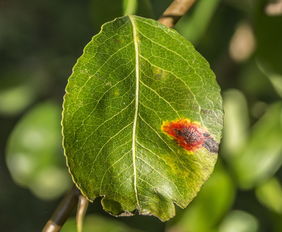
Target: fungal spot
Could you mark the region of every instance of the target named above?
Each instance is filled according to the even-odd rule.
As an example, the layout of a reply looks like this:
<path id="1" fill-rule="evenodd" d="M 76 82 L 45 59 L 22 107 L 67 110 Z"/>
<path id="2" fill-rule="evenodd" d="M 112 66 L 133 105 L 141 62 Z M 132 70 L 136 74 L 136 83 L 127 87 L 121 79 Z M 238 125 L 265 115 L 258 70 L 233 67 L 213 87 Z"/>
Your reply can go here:
<path id="1" fill-rule="evenodd" d="M 218 152 L 218 144 L 210 135 L 206 130 L 201 127 L 199 123 L 193 122 L 192 122 L 188 119 L 182 119 L 178 120 L 169 122 L 164 122 L 161 129 L 168 135 L 172 137 L 178 144 L 186 150 L 190 152 L 193 152 L 203 147 L 209 151 L 209 152 L 216 153 Z"/>
<path id="2" fill-rule="evenodd" d="M 217 143 L 210 137 L 208 137 L 205 141 L 203 145 L 207 150 L 213 153 L 218 153 L 218 143 Z"/>

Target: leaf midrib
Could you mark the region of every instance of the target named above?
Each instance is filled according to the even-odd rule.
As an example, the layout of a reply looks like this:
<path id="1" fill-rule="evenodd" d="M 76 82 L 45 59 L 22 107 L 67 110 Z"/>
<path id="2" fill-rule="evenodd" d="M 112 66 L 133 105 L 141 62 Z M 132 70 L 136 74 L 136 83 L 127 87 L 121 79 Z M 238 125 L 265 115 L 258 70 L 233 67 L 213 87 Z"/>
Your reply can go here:
<path id="1" fill-rule="evenodd" d="M 140 78 L 139 61 L 139 49 L 137 31 L 136 25 L 133 17 L 129 16 L 130 21 L 132 25 L 132 29 L 135 53 L 135 74 L 136 78 L 135 91 L 135 110 L 133 123 L 132 134 L 132 150 L 133 170 L 134 174 L 133 175 L 134 180 L 133 180 L 136 203 L 139 209 L 140 209 L 140 205 L 138 196 L 137 185 L 137 180 L 136 159 L 136 135 L 137 123 L 139 104 L 139 82 Z"/>

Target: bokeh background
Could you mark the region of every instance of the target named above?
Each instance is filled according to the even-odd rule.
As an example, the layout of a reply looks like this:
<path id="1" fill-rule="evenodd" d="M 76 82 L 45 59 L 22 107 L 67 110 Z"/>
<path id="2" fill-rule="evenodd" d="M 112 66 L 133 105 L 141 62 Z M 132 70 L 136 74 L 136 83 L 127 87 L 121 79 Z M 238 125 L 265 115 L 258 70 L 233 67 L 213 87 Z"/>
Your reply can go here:
<path id="1" fill-rule="evenodd" d="M 128 218 L 115 218 L 104 213 L 98 200 L 89 207 L 85 225 L 85 232 L 126 232 L 135 231 L 156 232 L 160 231 L 173 232 L 282 232 L 282 226 L 282 82 L 282 0 L 198 0 L 192 10 L 177 23 L 176 29 L 196 46 L 197 50 L 209 61 L 221 87 L 224 100 L 225 118 L 224 134 L 218 162 L 214 172 L 197 197 L 185 210 L 177 209 L 177 216 L 165 224 L 152 217 L 136 216 Z M 82 1 L 72 0 L 0 0 L 0 225 L 1 231 L 20 232 L 40 231 L 48 219 L 66 190 L 70 188 L 71 181 L 66 169 L 61 144 L 60 121 L 61 107 L 65 85 L 77 58 L 82 54 L 82 49 L 99 30 L 103 23 L 125 14 L 134 14 L 157 19 L 171 1 L 167 0 L 89 0 Z M 76 231 L 74 218 L 70 218 L 62 230 L 68 232 Z"/>

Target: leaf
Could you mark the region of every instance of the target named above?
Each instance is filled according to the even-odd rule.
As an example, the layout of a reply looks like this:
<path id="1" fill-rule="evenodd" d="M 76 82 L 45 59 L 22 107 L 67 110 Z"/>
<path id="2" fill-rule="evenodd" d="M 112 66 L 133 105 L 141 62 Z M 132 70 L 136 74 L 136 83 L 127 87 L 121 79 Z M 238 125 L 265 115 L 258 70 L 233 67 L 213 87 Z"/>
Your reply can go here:
<path id="1" fill-rule="evenodd" d="M 278 102 L 269 107 L 269 108 L 265 114 L 256 124 L 252 130 L 250 137 L 245 146 L 236 154 L 234 156 L 230 163 L 234 170 L 240 186 L 242 188 L 248 189 L 258 184 L 272 176 L 279 168 L 282 163 L 282 146 L 281 142 L 282 132 L 282 102 Z"/>
<path id="2" fill-rule="evenodd" d="M 224 92 L 223 97 L 224 101 L 224 133 L 222 145 L 223 155 L 227 160 L 235 154 L 245 145 L 248 135 L 249 123 L 248 108 L 247 104 L 246 99 L 243 93 L 238 90 L 234 89 L 229 90 Z"/>
<path id="3" fill-rule="evenodd" d="M 45 82 L 44 78 L 41 73 L 38 72 L 34 66 L 32 70 L 26 67 L 24 68 L 18 68 L 11 71 L 5 72 L 2 73 L 0 81 L 0 114 L 10 116 L 18 114 L 21 112 L 34 101 L 41 91 L 41 84 Z"/>
<path id="4" fill-rule="evenodd" d="M 176 24 L 176 28 L 187 38 L 191 41 L 195 43 L 198 42 L 201 37 L 202 37 L 209 25 L 212 21 L 211 19 L 217 8 L 220 2 L 219 0 L 208 1 L 204 0 L 200 0 L 195 6 L 195 11 L 190 14 L 181 18 L 180 22 Z"/>
<path id="5" fill-rule="evenodd" d="M 273 74 L 275 75 L 269 75 L 268 77 L 270 80 L 272 84 L 278 95 L 282 98 L 282 75 L 277 75 Z"/>
<path id="6" fill-rule="evenodd" d="M 70 181 L 68 180 L 68 176 L 63 164 L 63 160 L 59 154 L 62 152 L 60 143 L 61 139 L 60 132 L 60 108 L 55 104 L 51 102 L 46 102 L 33 108 L 18 122 L 11 135 L 8 142 L 6 159 L 9 170 L 15 182 L 20 185 L 28 188 L 37 196 L 44 199 L 52 199 L 59 196 L 69 188 Z"/>
<path id="7" fill-rule="evenodd" d="M 175 223 L 173 218 L 172 222 L 172 226 L 168 226 L 167 232 L 179 231 L 184 232 L 188 232 L 192 231 L 201 232 L 213 231 L 221 219 L 226 213 L 230 208 L 234 200 L 235 191 L 235 187 L 232 182 L 231 178 L 224 168 L 222 164 L 218 162 L 214 171 L 210 178 L 205 184 L 195 200 L 191 204 L 184 212 L 180 217 L 175 217 L 176 221 Z"/>
<path id="8" fill-rule="evenodd" d="M 119 18 L 104 25 L 100 33 L 86 46 L 83 54 L 79 59 L 68 82 L 64 101 L 63 122 L 64 147 L 68 165 L 74 181 L 83 194 L 90 200 L 102 195 L 102 204 L 104 209 L 114 215 L 130 215 L 134 213 L 157 216 L 162 220 L 167 220 L 175 215 L 174 203 L 183 208 L 193 199 L 212 171 L 217 158 L 215 150 L 220 139 L 222 126 L 222 106 L 220 92 L 214 76 L 207 63 L 193 47 L 193 46 L 175 31 L 165 27 L 156 21 L 135 16 Z M 192 139 L 202 145 L 193 147 L 193 151 L 187 151 L 160 128 L 177 123 L 189 125 L 195 130 Z M 179 131 L 179 137 L 183 138 L 185 131 Z"/>
<path id="9" fill-rule="evenodd" d="M 265 206 L 271 210 L 277 213 L 282 215 L 282 187 L 278 179 L 274 178 L 271 178 L 256 188 L 256 195 L 259 201 Z"/>
<path id="10" fill-rule="evenodd" d="M 246 212 L 238 210 L 234 210 L 227 215 L 219 227 L 219 232 L 255 232 L 259 231 L 259 223 L 257 219 L 252 215 Z"/>

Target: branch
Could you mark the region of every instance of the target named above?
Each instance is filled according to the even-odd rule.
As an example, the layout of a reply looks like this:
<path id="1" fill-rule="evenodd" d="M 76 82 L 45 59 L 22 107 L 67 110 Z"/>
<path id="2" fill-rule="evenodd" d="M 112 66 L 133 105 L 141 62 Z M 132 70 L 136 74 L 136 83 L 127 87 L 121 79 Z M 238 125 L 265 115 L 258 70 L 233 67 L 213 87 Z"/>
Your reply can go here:
<path id="1" fill-rule="evenodd" d="M 164 25 L 171 28 L 174 27 L 178 20 L 191 8 L 195 1 L 196 0 L 174 0 L 164 12 L 162 16 L 160 17 L 158 21 Z"/>
<path id="2" fill-rule="evenodd" d="M 80 194 L 79 190 L 74 186 L 66 195 L 60 203 L 55 211 L 44 227 L 42 231 L 43 232 L 59 232 L 67 219 L 70 215 L 74 207 L 77 206 L 78 201 Z"/>
<path id="3" fill-rule="evenodd" d="M 265 11 L 268 16 L 278 16 L 282 15 L 282 0 L 277 0 L 277 1 L 273 3 L 274 2 L 267 4 L 269 5 L 266 5 Z"/>

